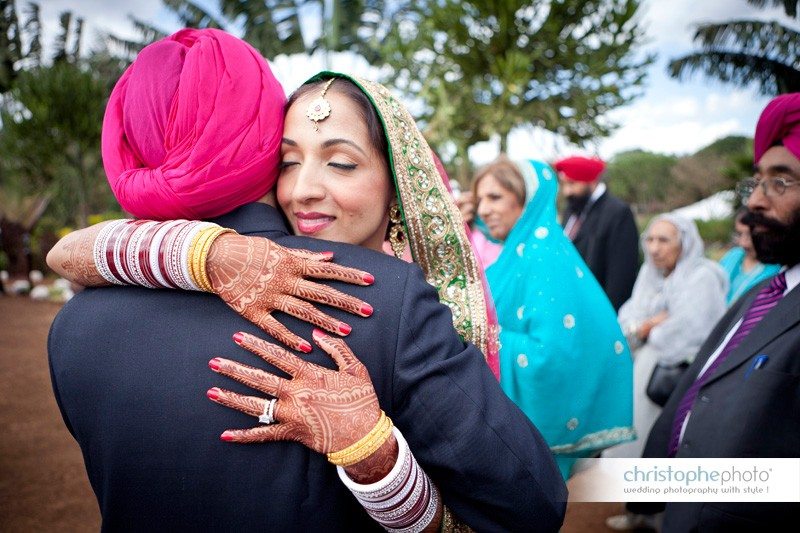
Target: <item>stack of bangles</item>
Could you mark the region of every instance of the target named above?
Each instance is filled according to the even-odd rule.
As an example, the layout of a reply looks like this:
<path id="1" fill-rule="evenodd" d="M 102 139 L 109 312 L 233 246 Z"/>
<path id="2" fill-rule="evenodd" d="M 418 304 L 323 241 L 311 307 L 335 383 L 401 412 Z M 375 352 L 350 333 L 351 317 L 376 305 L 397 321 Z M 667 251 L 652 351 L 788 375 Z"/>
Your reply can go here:
<path id="1" fill-rule="evenodd" d="M 372 518 L 390 532 L 417 533 L 423 531 L 432 521 L 436 513 L 439 501 L 438 491 L 425 473 L 418 465 L 400 431 L 392 426 L 391 420 L 381 411 L 381 417 L 373 430 L 356 443 L 341 451 L 328 454 L 328 460 L 337 465 L 337 470 L 340 478 L 345 485 L 354 495 Z M 354 482 L 346 473 L 343 466 L 349 466 L 369 456 L 384 444 L 392 433 L 395 437 L 399 449 L 397 461 L 387 476 L 377 482 L 365 485 Z"/>
<path id="2" fill-rule="evenodd" d="M 119 285 L 135 284 L 151 288 L 178 288 L 189 290 L 214 292 L 206 270 L 206 260 L 212 244 L 216 238 L 224 233 L 236 233 L 213 223 L 182 220 L 161 222 L 125 219 L 113 221 L 102 228 L 95 240 L 93 248 L 93 258 L 99 274 L 108 282 Z"/>

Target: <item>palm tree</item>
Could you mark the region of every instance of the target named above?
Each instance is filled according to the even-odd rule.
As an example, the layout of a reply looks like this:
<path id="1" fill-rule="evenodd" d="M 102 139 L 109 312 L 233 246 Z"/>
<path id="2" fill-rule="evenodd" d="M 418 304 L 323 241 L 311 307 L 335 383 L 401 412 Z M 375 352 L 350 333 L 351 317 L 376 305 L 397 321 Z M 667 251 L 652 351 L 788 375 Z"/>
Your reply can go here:
<path id="1" fill-rule="evenodd" d="M 193 0 L 162 0 L 165 6 L 175 14 L 184 26 L 200 28 L 220 28 L 236 33 L 240 30 L 243 38 L 261 52 L 265 57 L 272 58 L 282 54 L 306 53 L 310 55 L 320 50 L 327 53 L 346 50 L 359 54 L 373 64 L 381 58 L 378 49 L 388 28 L 391 15 L 402 7 L 403 2 L 388 2 L 381 0 L 219 0 L 219 14 L 211 13 Z M 106 34 L 106 40 L 109 46 L 130 60 L 146 45 L 165 36 L 167 32 L 131 16 L 132 22 L 142 37 L 137 41 L 122 39 L 112 34 Z M 309 24 L 311 20 L 320 22 L 316 28 Z M 319 36 L 313 38 L 305 34 L 310 31 Z"/>
<path id="2" fill-rule="evenodd" d="M 692 39 L 700 46 L 701 50 L 673 60 L 669 63 L 668 72 L 673 78 L 684 79 L 699 71 L 709 77 L 740 86 L 755 84 L 763 95 L 771 95 L 800 91 L 800 33 L 776 21 L 735 20 L 723 23 L 699 25 Z M 751 4 L 758 7 L 780 6 L 789 17 L 797 17 L 800 0 L 746 0 Z"/>

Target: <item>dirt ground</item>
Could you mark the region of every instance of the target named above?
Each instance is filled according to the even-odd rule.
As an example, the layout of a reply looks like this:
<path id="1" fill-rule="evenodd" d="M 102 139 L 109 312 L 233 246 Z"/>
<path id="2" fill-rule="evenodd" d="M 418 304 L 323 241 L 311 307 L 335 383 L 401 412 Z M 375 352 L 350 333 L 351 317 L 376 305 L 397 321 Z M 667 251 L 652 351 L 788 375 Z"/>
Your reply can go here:
<path id="1" fill-rule="evenodd" d="M 64 426 L 52 393 L 47 362 L 46 342 L 49 325 L 60 308 L 58 304 L 32 301 L 24 297 L 0 296 L 0 390 L 7 391 L 0 395 L 0 427 L 5 428 L 6 437 L 0 440 L 0 532 L 55 531 L 78 532 L 99 530 L 100 522 L 98 507 L 84 470 L 79 448 Z M 605 517 L 621 512 L 622 505 L 615 503 L 569 503 L 563 533 L 585 533 L 609 531 L 604 525 Z"/>

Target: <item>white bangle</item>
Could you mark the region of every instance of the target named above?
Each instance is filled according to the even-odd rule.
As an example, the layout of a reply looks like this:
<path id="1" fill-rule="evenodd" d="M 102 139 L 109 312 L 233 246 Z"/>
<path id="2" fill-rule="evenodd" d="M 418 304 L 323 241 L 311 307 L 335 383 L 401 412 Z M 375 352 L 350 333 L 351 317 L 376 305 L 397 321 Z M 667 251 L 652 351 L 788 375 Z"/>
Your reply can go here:
<path id="1" fill-rule="evenodd" d="M 138 225 L 131 236 L 128 243 L 126 253 L 126 259 L 129 266 L 130 274 L 137 285 L 152 289 L 157 287 L 146 278 L 140 261 L 140 250 L 143 238 L 158 222 L 150 221 L 145 221 Z"/>
<path id="2" fill-rule="evenodd" d="M 392 428 L 392 432 L 398 444 L 398 457 L 396 463 L 387 475 L 380 480 L 370 484 L 360 484 L 350 479 L 343 467 L 337 466 L 337 471 L 341 480 L 349 490 L 359 497 L 368 498 L 379 498 L 386 495 L 397 489 L 397 484 L 403 480 L 398 478 L 406 461 L 410 466 L 410 450 L 400 431 L 399 431 L 396 426 Z"/>
<path id="3" fill-rule="evenodd" d="M 129 285 L 134 285 L 135 283 L 125 272 L 124 264 L 125 262 L 122 258 L 125 254 L 125 250 L 122 248 L 123 244 L 129 242 L 129 233 L 132 233 L 136 228 L 134 220 L 129 220 L 127 224 L 116 232 L 112 256 L 112 260 L 116 269 L 117 274 L 124 284 Z"/>
<path id="4" fill-rule="evenodd" d="M 201 291 L 202 289 L 195 284 L 189 270 L 189 266 L 191 258 L 189 256 L 190 247 L 196 235 L 203 229 L 209 225 L 208 223 L 194 222 L 193 225 L 186 235 L 181 245 L 181 252 L 180 256 L 181 260 L 181 271 L 184 279 L 187 285 L 182 287 L 190 290 Z"/>
<path id="5" fill-rule="evenodd" d="M 176 286 L 167 280 L 168 275 L 167 272 L 163 272 L 159 261 L 160 257 L 159 253 L 164 239 L 170 230 L 176 226 L 186 221 L 182 220 L 169 221 L 171 222 L 162 223 L 151 241 L 149 257 L 151 271 L 158 282 L 163 288 L 175 288 Z M 168 268 L 169 259 L 168 255 L 163 258 L 164 270 Z"/>
<path id="6" fill-rule="evenodd" d="M 129 223 L 128 219 L 121 219 L 112 221 L 103 227 L 98 234 L 95 239 L 93 247 L 93 255 L 97 271 L 107 282 L 118 285 L 124 285 L 124 282 L 112 273 L 109 267 L 106 252 L 106 246 L 110 236 L 118 226 Z"/>
<path id="7" fill-rule="evenodd" d="M 419 533 L 429 525 L 435 515 L 439 502 L 438 490 L 415 460 L 407 443 L 398 429 L 394 426 L 393 433 L 398 444 L 398 459 L 388 474 L 379 481 L 369 484 L 359 484 L 350 479 L 342 467 L 336 467 L 341 480 L 354 495 L 372 518 L 388 531 L 406 533 Z"/>

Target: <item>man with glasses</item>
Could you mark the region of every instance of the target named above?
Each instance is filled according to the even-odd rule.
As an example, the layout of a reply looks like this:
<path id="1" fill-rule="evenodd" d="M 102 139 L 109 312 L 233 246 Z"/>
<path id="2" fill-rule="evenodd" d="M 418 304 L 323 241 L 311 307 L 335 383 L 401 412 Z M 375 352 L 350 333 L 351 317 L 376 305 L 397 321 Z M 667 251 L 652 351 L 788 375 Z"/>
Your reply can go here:
<path id="1" fill-rule="evenodd" d="M 759 261 L 783 265 L 780 273 L 750 289 L 719 321 L 703 345 L 651 430 L 643 457 L 714 458 L 756 457 L 779 458 L 800 456 L 800 291 L 800 174 L 800 92 L 778 96 L 766 106 L 757 124 L 754 147 L 755 175 L 740 186 L 748 211 L 742 220 L 750 229 Z M 663 532 L 756 530 L 760 525 L 766 531 L 783 531 L 800 517 L 800 503 L 695 502 L 666 504 Z M 628 510 L 640 513 L 653 513 L 664 509 L 663 504 L 628 503 Z M 639 515 L 627 514 L 626 524 L 635 525 Z"/>

